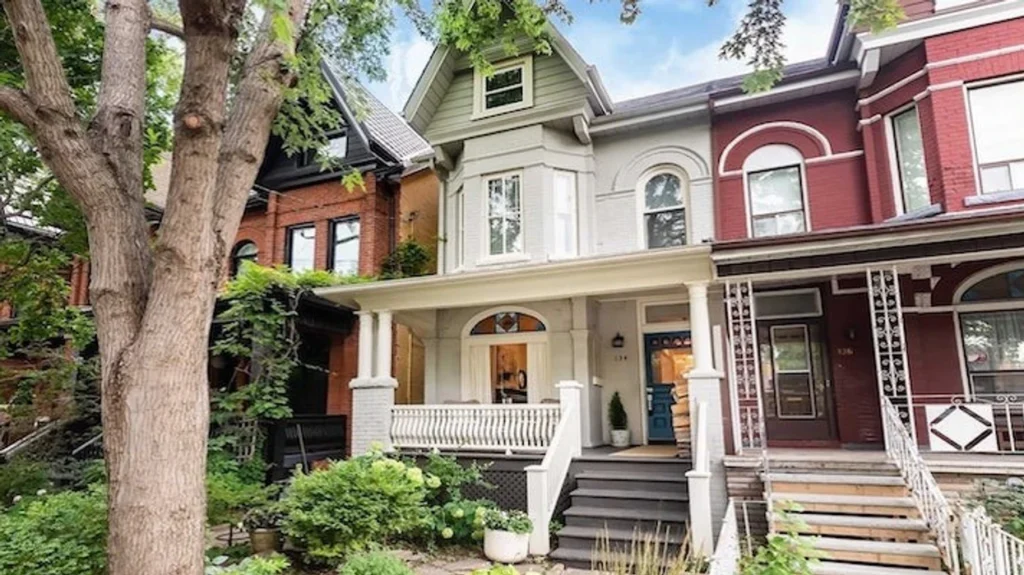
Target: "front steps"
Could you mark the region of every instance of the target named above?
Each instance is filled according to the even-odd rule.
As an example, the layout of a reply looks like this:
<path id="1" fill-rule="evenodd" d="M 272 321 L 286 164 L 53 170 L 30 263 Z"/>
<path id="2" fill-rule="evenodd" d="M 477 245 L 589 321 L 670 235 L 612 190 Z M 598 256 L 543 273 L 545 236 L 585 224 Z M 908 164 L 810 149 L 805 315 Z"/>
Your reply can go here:
<path id="1" fill-rule="evenodd" d="M 591 569 L 596 544 L 606 533 L 611 547 L 618 550 L 628 549 L 634 537 L 655 536 L 673 556 L 678 552 L 686 533 L 685 526 L 689 519 L 689 512 L 686 473 L 692 468 L 687 460 L 668 458 L 639 458 L 604 456 L 584 456 L 574 460 L 571 468 L 576 484 L 570 495 L 572 504 L 564 511 L 565 526 L 557 532 L 557 546 L 549 557 L 572 567 Z"/>
<path id="2" fill-rule="evenodd" d="M 903 481 L 894 465 L 884 461 L 872 462 L 858 461 L 850 462 L 803 459 L 770 462 L 769 476 L 774 514 L 770 519 L 777 532 L 791 530 L 806 537 L 820 559 L 812 569 L 816 575 L 943 575 L 940 554 Z"/>

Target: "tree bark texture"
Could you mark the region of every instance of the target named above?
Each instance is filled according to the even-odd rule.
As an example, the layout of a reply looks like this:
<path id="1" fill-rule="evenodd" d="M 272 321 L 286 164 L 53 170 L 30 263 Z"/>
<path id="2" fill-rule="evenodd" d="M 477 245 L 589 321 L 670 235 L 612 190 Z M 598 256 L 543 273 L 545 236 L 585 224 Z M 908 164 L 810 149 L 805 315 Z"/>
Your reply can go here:
<path id="1" fill-rule="evenodd" d="M 169 193 L 160 230 L 152 239 L 145 220 L 142 177 L 142 123 L 145 112 L 145 39 L 154 22 L 145 0 L 107 0 L 105 8 L 105 45 L 96 115 L 86 124 L 79 118 L 40 0 L 1 0 L 27 77 L 24 90 L 0 87 L 0 110 L 27 126 L 48 167 L 81 207 L 87 221 L 91 256 L 91 293 L 101 357 L 104 442 L 109 482 L 109 575 L 202 575 L 204 561 L 206 444 L 209 420 L 207 369 L 208 337 L 218 281 L 266 147 L 289 78 L 280 58 L 294 48 L 272 38 L 268 14 L 228 111 L 228 75 L 245 0 L 180 0 L 186 58 L 181 93 L 174 115 L 175 135 Z M 289 0 L 289 14 L 297 31 L 306 18 L 307 0 Z"/>

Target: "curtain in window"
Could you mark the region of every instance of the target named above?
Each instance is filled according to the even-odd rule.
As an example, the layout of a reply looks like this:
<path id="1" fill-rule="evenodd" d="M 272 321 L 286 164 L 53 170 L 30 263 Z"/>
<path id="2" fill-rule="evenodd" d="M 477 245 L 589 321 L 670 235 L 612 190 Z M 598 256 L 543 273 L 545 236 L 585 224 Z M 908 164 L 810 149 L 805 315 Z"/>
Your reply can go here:
<path id="1" fill-rule="evenodd" d="M 961 314 L 961 329 L 967 367 L 975 393 L 983 394 L 996 393 L 1024 393 L 1024 309 L 1003 311 L 968 313 Z"/>

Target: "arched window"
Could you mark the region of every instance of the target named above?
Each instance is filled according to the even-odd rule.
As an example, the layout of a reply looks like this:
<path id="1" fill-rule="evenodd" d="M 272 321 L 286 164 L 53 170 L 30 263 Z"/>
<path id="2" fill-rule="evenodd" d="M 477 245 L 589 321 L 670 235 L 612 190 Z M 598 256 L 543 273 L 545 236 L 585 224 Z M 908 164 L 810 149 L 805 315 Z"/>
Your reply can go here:
<path id="1" fill-rule="evenodd" d="M 971 393 L 982 396 L 993 394 L 1015 394 L 1024 393 L 1024 262 L 998 269 L 992 274 L 980 279 L 972 278 L 966 288 L 962 290 L 957 307 L 966 369 Z"/>
<path id="2" fill-rule="evenodd" d="M 256 262 L 258 254 L 258 247 L 253 241 L 243 241 L 236 245 L 232 253 L 231 270 L 232 277 L 236 276 L 241 268 L 242 262 L 247 261 Z"/>
<path id="3" fill-rule="evenodd" d="M 516 312 L 498 312 L 479 321 L 470 331 L 470 335 L 487 335 L 538 332 L 546 332 L 546 325 L 539 319 L 526 313 Z"/>
<path id="4" fill-rule="evenodd" d="M 644 231 L 644 246 L 648 249 L 686 245 L 687 241 L 686 206 L 686 193 L 684 177 L 674 171 L 662 169 L 651 172 L 647 177 L 641 179 L 642 201 L 642 224 Z"/>
<path id="5" fill-rule="evenodd" d="M 743 165 L 749 216 L 749 229 L 751 237 L 762 237 L 806 232 L 809 228 L 805 202 L 805 188 L 803 170 L 803 157 L 799 150 L 789 145 L 774 144 L 761 147 L 749 155 Z"/>

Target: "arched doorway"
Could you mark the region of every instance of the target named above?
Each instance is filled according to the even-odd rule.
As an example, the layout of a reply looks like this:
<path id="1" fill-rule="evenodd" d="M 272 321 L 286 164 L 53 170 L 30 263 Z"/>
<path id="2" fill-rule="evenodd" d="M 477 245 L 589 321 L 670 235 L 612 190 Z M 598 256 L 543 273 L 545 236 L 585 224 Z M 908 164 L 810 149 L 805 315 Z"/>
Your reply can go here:
<path id="1" fill-rule="evenodd" d="M 507 404 L 534 403 L 557 399 L 557 394 L 550 376 L 550 346 L 547 320 L 532 310 L 508 306 L 489 310 L 476 315 L 466 325 L 462 334 L 461 396 L 463 400 L 481 403 L 503 403 Z"/>

